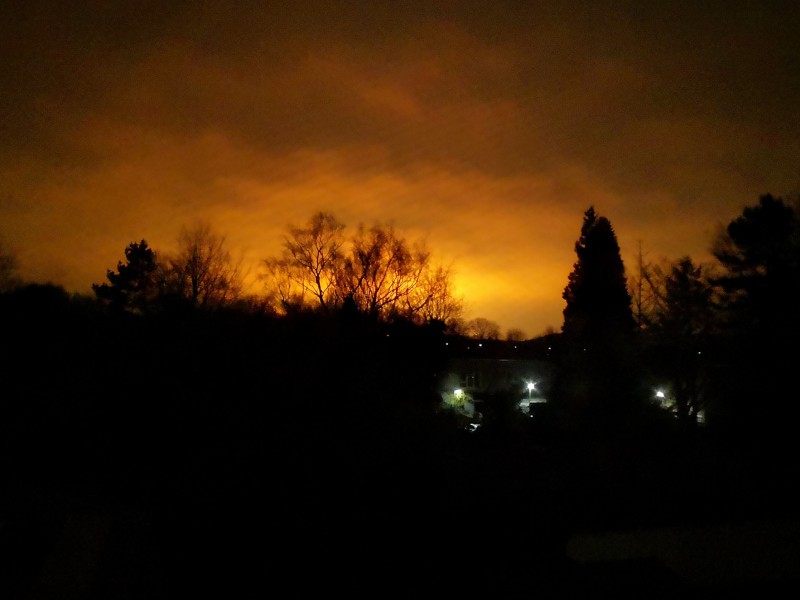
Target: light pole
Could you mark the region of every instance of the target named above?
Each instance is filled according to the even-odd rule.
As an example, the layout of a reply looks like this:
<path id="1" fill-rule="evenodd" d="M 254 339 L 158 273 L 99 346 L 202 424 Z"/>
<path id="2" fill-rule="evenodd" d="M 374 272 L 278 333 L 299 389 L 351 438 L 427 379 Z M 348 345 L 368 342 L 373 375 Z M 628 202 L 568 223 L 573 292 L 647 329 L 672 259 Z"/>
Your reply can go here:
<path id="1" fill-rule="evenodd" d="M 528 382 L 527 387 L 529 395 L 529 400 L 531 399 L 531 395 L 532 391 L 535 387 L 535 383 L 531 382 Z"/>

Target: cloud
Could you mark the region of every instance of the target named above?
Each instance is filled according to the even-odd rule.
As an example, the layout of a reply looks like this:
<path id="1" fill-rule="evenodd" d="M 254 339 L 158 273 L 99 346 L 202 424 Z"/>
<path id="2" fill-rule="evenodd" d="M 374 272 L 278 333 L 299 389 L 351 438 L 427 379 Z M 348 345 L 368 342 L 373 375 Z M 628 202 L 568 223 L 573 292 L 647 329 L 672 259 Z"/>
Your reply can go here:
<path id="1" fill-rule="evenodd" d="M 216 2 L 140 4 L 91 2 L 68 8 L 33 2 L 18 6 L 0 30 L 0 49 L 8 59 L 0 67 L 0 178 L 0 220 L 29 278 L 53 280 L 84 291 L 120 259 L 125 244 L 145 237 L 154 246 L 169 249 L 181 226 L 198 216 L 212 221 L 253 263 L 278 249 L 285 225 L 305 221 L 315 210 L 330 210 L 354 228 L 359 222 L 392 221 L 411 237 L 426 237 L 433 251 L 456 268 L 459 285 L 478 314 L 533 332 L 560 323 L 561 297 L 584 210 L 592 204 L 613 222 L 628 266 L 640 241 L 651 254 L 705 256 L 715 224 L 732 218 L 762 193 L 786 194 L 799 188 L 800 70 L 794 44 L 797 9 L 785 4 L 770 10 L 750 4 L 672 8 L 672 3 L 612 9 L 592 2 L 545 8 L 526 3 L 412 3 L 406 10 L 355 3 L 297 2 L 289 6 Z"/>

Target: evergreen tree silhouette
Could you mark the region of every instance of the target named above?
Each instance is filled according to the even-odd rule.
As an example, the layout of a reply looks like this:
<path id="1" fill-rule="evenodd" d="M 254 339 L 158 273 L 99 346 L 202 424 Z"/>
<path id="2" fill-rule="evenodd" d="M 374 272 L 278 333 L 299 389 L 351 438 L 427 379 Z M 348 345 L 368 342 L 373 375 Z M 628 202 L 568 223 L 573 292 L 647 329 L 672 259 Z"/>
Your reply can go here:
<path id="1" fill-rule="evenodd" d="M 757 205 L 745 207 L 718 237 L 712 250 L 723 269 L 723 274 L 713 280 L 724 290 L 725 344 L 716 360 L 721 366 L 720 384 L 725 386 L 726 416 L 762 451 L 769 447 L 773 448 L 773 458 L 787 456 L 785 448 L 775 449 L 776 444 L 788 444 L 795 453 L 796 425 L 800 409 L 792 391 L 796 386 L 796 371 L 800 353 L 797 348 L 797 338 L 800 333 L 800 313 L 797 309 L 797 300 L 800 295 L 800 215 L 796 207 L 766 193 L 761 196 Z"/>
<path id="2" fill-rule="evenodd" d="M 627 289 L 624 266 L 615 232 L 607 218 L 599 216 L 591 206 L 585 213 L 580 237 L 575 246 L 577 259 L 563 294 L 567 304 L 564 310 L 564 322 L 562 330 L 567 337 L 590 343 L 631 333 L 635 326 L 631 305 L 631 298 Z"/>
<path id="3" fill-rule="evenodd" d="M 563 339 L 559 359 L 559 370 L 553 389 L 552 396 L 561 420 L 569 429 L 585 432 L 617 427 L 626 423 L 636 404 L 636 388 L 639 376 L 639 368 L 633 346 L 635 326 L 623 263 L 615 233 L 608 219 L 597 214 L 593 206 L 585 212 L 580 237 L 575 245 L 577 258 L 563 294 L 567 304 L 564 310 Z"/>
<path id="4" fill-rule="evenodd" d="M 113 309 L 130 311 L 140 313 L 145 311 L 149 302 L 157 295 L 158 289 L 156 276 L 158 265 L 155 252 L 150 248 L 145 240 L 138 243 L 134 242 L 128 245 L 125 250 L 126 263 L 118 262 L 117 271 L 107 270 L 108 284 L 93 284 L 92 288 L 98 298 L 107 301 Z"/>

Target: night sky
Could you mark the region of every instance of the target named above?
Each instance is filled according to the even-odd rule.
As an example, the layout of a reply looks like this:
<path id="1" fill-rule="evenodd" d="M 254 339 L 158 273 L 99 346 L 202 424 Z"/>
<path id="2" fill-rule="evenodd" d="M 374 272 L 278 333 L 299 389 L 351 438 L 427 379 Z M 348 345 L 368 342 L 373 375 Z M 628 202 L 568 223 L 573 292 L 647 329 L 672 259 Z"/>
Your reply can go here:
<path id="1" fill-rule="evenodd" d="M 360 222 L 390 221 L 410 239 L 426 238 L 437 261 L 453 266 L 468 318 L 482 316 L 533 335 L 562 324 L 562 292 L 573 263 L 583 213 L 591 204 L 614 225 L 629 273 L 640 241 L 650 257 L 707 259 L 714 232 L 765 193 L 788 197 L 800 190 L 800 3 L 796 2 L 499 2 L 216 2 L 114 1 L 48 2 L 10 0 L 0 12 L 0 235 L 18 256 L 21 277 L 84 293 L 122 258 L 125 245 L 144 238 L 157 250 L 172 251 L 181 228 L 199 218 L 209 220 L 256 274 L 259 260 L 279 252 L 282 231 L 321 210 L 331 211 L 353 231 Z"/>

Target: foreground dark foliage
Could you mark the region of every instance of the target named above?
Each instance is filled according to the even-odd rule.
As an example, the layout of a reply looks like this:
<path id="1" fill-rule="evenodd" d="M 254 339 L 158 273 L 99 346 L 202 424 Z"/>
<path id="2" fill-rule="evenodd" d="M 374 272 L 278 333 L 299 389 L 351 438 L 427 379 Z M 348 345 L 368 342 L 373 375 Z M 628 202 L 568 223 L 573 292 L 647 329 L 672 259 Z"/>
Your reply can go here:
<path id="1" fill-rule="evenodd" d="M 788 463 L 759 462 L 738 454 L 731 442 L 711 431 L 687 433 L 665 414 L 645 412 L 589 432 L 563 426 L 558 415 L 543 411 L 535 420 L 515 414 L 500 397 L 484 427 L 472 434 L 456 427 L 448 414 L 438 412 L 437 379 L 447 367 L 441 330 L 404 323 L 381 324 L 358 313 L 305 312 L 282 318 L 228 311 L 144 317 L 106 312 L 92 302 L 72 299 L 53 286 L 29 286 L 1 299 L 4 336 L 0 475 L 4 486 L 4 597 L 19 597 L 68 584 L 61 597 L 107 598 L 240 597 L 278 591 L 287 597 L 334 591 L 365 597 L 486 594 L 501 598 L 543 589 L 575 594 L 592 587 L 595 576 L 564 558 L 564 545 L 571 532 L 743 518 L 748 515 L 784 514 L 793 507 L 779 476 L 791 474 Z M 65 544 L 76 566 L 67 578 L 57 566 Z M 81 589 L 81 568 L 88 570 Z"/>

